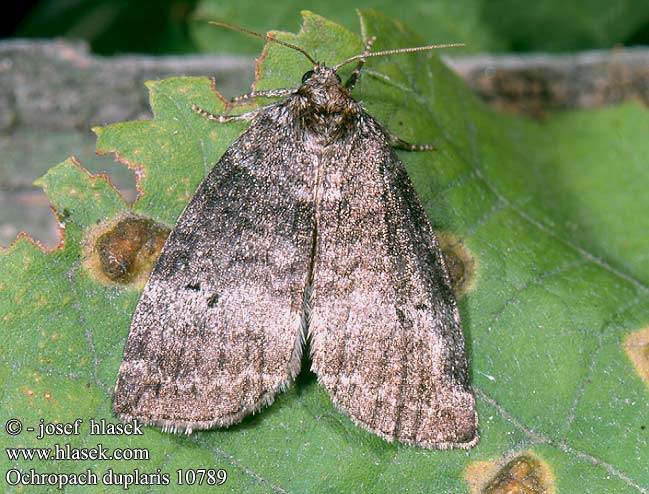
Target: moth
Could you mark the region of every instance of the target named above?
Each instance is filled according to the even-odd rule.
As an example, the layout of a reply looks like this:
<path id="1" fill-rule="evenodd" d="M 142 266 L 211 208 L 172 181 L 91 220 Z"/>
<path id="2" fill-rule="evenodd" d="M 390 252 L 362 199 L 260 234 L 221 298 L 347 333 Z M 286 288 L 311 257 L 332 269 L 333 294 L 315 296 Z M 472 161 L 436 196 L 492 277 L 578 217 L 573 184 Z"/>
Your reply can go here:
<path id="1" fill-rule="evenodd" d="M 297 88 L 255 92 L 235 100 L 264 96 L 284 99 L 239 115 L 214 115 L 195 106 L 194 111 L 216 122 L 250 121 L 248 129 L 232 144 L 198 188 L 170 234 L 142 294 L 132 321 L 114 394 L 113 410 L 122 420 L 138 420 L 174 432 L 230 426 L 271 403 L 300 371 L 303 352 L 308 349 L 312 369 L 336 406 L 359 425 L 385 439 L 431 448 L 469 448 L 477 442 L 477 420 L 459 314 L 438 242 L 408 176 L 393 147 L 414 151 L 431 150 L 432 146 L 414 146 L 397 137 L 369 115 L 351 94 L 367 58 L 458 45 L 441 45 L 371 52 L 372 37 L 363 52 L 331 67 L 315 60 L 304 49 L 273 37 L 233 27 L 301 52 L 312 65 Z M 337 70 L 354 61 L 358 64 L 344 84 Z"/>

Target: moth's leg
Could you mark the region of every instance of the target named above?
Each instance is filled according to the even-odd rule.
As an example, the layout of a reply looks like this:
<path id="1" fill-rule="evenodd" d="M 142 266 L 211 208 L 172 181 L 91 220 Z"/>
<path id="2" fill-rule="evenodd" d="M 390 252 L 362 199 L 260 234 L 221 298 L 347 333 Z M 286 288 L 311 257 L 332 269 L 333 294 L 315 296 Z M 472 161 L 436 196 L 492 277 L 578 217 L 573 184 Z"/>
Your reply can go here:
<path id="1" fill-rule="evenodd" d="M 296 92 L 296 88 L 281 88 L 279 89 L 261 91 L 254 91 L 250 93 L 232 98 L 226 108 L 227 110 L 238 104 L 245 104 L 256 97 L 280 97 L 292 95 Z M 213 120 L 223 123 L 237 120 L 250 121 L 256 116 L 260 108 L 249 111 L 241 114 L 233 115 L 215 115 L 193 104 L 192 108 L 194 111 L 207 118 Z"/>
<path id="2" fill-rule="evenodd" d="M 351 91 L 354 87 L 360 77 L 362 67 L 365 63 L 366 59 L 361 57 L 356 67 L 352 73 L 349 78 L 345 83 L 345 87 Z M 369 53 L 372 46 L 377 37 L 373 36 L 368 39 L 363 54 L 365 55 Z"/>
<path id="3" fill-rule="evenodd" d="M 232 115 L 216 115 L 201 108 L 195 105 L 192 105 L 192 109 L 197 113 L 211 120 L 217 121 L 223 123 L 234 121 L 249 121 L 253 119 L 263 107 L 255 109 L 251 111 L 240 114 Z"/>
<path id="4" fill-rule="evenodd" d="M 296 88 L 282 88 L 278 89 L 267 90 L 257 91 L 253 91 L 250 93 L 234 97 L 230 99 L 230 104 L 236 104 L 242 101 L 247 102 L 245 101 L 251 100 L 257 97 L 282 97 L 291 95 L 296 92 Z"/>
<path id="5" fill-rule="evenodd" d="M 389 131 L 390 130 L 385 129 L 387 138 L 389 143 L 392 147 L 409 151 L 427 151 L 436 150 L 435 146 L 431 144 L 412 144 L 405 141 Z"/>

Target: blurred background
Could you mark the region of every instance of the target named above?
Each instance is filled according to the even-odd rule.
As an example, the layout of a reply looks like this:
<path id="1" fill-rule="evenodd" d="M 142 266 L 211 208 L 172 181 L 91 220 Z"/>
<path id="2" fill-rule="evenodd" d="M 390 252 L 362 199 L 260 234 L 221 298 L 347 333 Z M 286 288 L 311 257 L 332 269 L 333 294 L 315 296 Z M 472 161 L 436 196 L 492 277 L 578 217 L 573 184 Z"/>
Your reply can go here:
<path id="1" fill-rule="evenodd" d="M 607 70 L 592 64 L 578 75 L 573 70 L 578 64 L 568 55 L 589 50 L 649 45 L 649 0 L 542 0 L 526 3 L 517 0 L 351 1 L 347 0 L 262 2 L 251 0 L 20 0 L 5 6 L 0 21 L 0 247 L 9 245 L 21 230 L 52 248 L 60 237 L 45 194 L 32 183 L 50 168 L 73 154 L 91 173 L 107 173 L 129 202 L 136 198 L 134 174 L 110 156 L 95 156 L 95 137 L 90 127 L 150 117 L 145 80 L 181 76 L 216 76 L 218 89 L 227 97 L 247 92 L 253 79 L 253 60 L 264 44 L 259 39 L 208 25 L 209 20 L 220 20 L 259 31 L 276 30 L 299 31 L 302 10 L 309 10 L 342 24 L 354 32 L 360 32 L 355 8 L 373 8 L 404 23 L 420 34 L 422 44 L 465 42 L 466 48 L 443 55 L 464 64 L 466 71 L 460 75 L 483 97 L 490 92 L 514 98 L 499 107 L 537 118 L 556 94 L 570 96 L 554 108 L 576 107 L 571 95 L 584 93 L 584 81 L 598 93 L 593 97 L 587 93 L 582 99 L 601 104 L 629 97 L 616 87 L 609 91 Z M 563 62 L 549 56 L 549 63 L 524 55 L 535 52 L 567 55 Z M 626 73 L 623 88 L 647 88 L 646 77 L 638 82 Z M 507 55 L 515 52 L 524 56 L 505 59 L 478 54 Z M 534 59 L 536 65 L 518 70 L 513 66 Z M 580 80 L 581 85 L 566 91 L 565 82 Z M 466 55 L 476 54 L 475 62 L 468 61 Z M 472 85 L 470 71 L 477 76 Z"/>
<path id="2" fill-rule="evenodd" d="M 109 55 L 121 53 L 174 54 L 221 52 L 252 54 L 259 52 L 260 41 L 234 33 L 224 32 L 206 24 L 207 20 L 221 20 L 262 31 L 274 29 L 295 30 L 300 26 L 300 10 L 311 10 L 355 30 L 358 25 L 354 8 L 373 8 L 401 20 L 416 30 L 428 42 L 464 41 L 471 52 L 519 52 L 540 51 L 567 52 L 597 48 L 649 44 L 649 2 L 645 0 L 544 0 L 533 2 L 521 2 L 517 0 L 477 0 L 399 1 L 383 0 L 350 2 L 346 0 L 263 2 L 252 0 L 148 0 L 142 1 L 110 0 L 23 0 L 11 3 L 9 14 L 3 13 L 2 37 L 52 38 L 61 37 L 87 40 L 94 53 Z"/>

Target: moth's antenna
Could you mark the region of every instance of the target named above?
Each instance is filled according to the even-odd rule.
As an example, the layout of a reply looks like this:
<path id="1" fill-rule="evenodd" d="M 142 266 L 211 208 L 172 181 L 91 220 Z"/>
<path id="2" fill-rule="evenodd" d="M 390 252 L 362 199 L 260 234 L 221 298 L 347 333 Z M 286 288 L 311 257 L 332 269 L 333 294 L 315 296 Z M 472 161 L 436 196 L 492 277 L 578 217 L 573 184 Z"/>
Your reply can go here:
<path id="1" fill-rule="evenodd" d="M 282 41 L 273 37 L 272 35 L 268 34 L 263 34 L 238 26 L 225 23 L 210 21 L 210 24 L 235 30 L 270 41 L 277 43 L 284 46 L 295 50 L 301 53 L 314 65 L 318 65 L 318 62 L 311 57 L 305 50 L 296 45 Z"/>
<path id="2" fill-rule="evenodd" d="M 384 56 L 388 55 L 432 50 L 434 49 L 454 47 L 462 47 L 466 45 L 462 43 L 452 43 L 448 44 L 433 45 L 417 47 L 388 50 L 368 53 L 356 55 L 332 67 L 335 72 L 341 67 L 359 59 L 364 59 L 370 57 Z"/>

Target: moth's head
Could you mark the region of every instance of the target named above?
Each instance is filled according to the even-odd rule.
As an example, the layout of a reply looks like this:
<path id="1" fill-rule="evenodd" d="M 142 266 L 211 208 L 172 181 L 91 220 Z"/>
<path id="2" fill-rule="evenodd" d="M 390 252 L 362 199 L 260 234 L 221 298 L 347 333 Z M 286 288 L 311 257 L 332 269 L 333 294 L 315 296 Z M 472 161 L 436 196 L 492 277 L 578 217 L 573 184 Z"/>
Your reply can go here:
<path id="1" fill-rule="evenodd" d="M 328 68 L 322 64 L 316 64 L 312 69 L 303 74 L 301 84 L 297 91 L 298 95 L 308 101 L 309 105 L 322 111 L 328 113 L 334 113 L 342 110 L 348 106 L 349 90 L 342 84 L 341 79 L 334 69 Z"/>
<path id="2" fill-rule="evenodd" d="M 340 107 L 345 106 L 349 107 L 350 90 L 343 84 L 337 73 L 338 69 L 353 62 L 357 62 L 356 77 L 360 71 L 361 67 L 367 58 L 403 53 L 407 53 L 465 45 L 456 43 L 387 50 L 376 52 L 369 52 L 376 37 L 368 39 L 364 52 L 353 56 L 329 68 L 315 60 L 309 53 L 299 46 L 278 39 L 269 33 L 264 35 L 238 26 L 217 22 L 211 22 L 211 24 L 243 32 L 292 49 L 300 53 L 313 64 L 313 69 L 307 72 L 303 76 L 301 85 L 296 92 L 315 108 L 329 113 L 340 111 Z"/>

